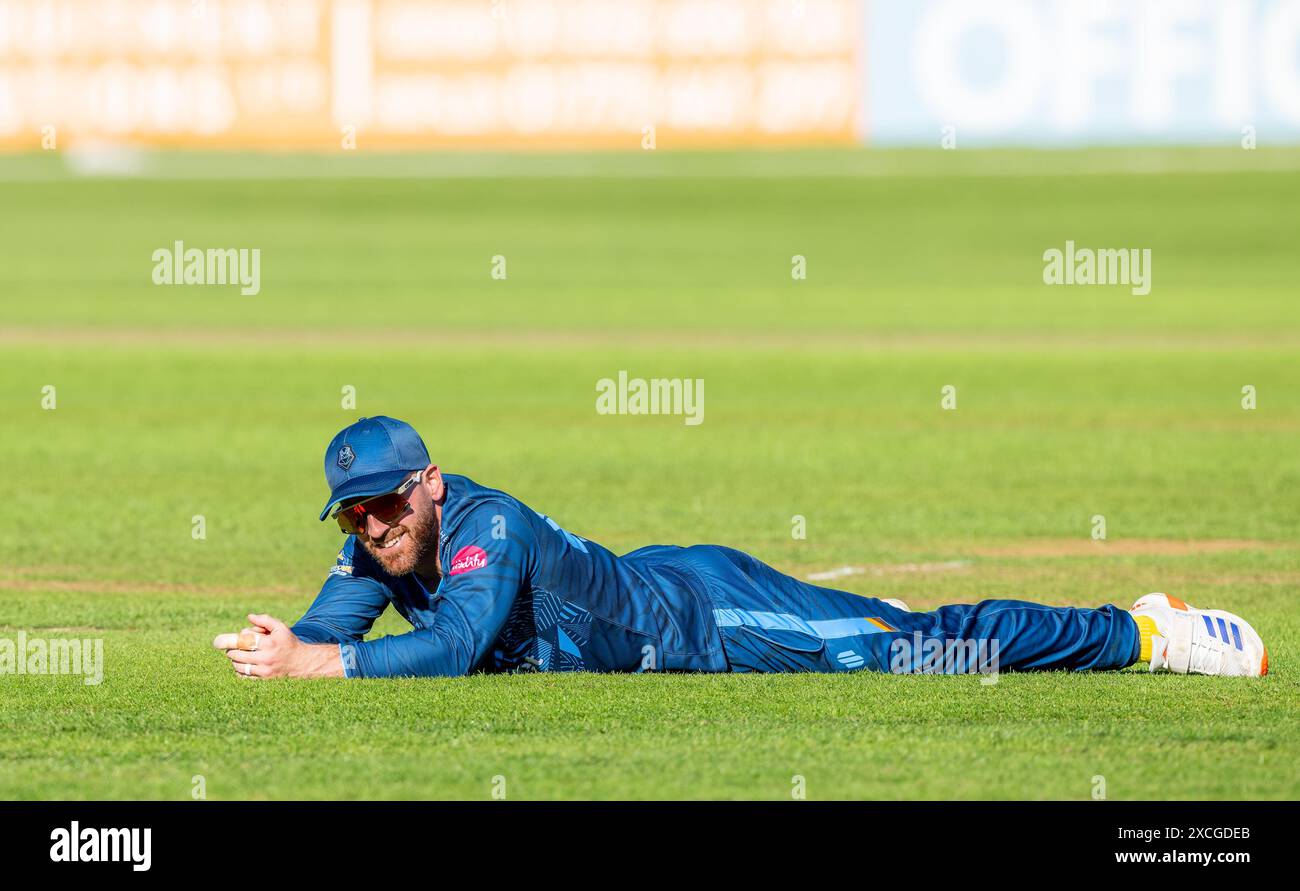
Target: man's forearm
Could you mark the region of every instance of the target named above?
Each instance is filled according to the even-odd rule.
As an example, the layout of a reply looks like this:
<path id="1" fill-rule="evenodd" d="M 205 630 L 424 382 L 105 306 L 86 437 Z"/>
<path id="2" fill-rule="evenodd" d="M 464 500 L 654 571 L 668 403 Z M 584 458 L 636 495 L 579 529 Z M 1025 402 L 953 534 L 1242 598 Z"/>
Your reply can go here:
<path id="1" fill-rule="evenodd" d="M 421 628 L 406 633 L 340 645 L 342 660 L 346 662 L 346 675 L 350 677 L 437 677 L 460 676 L 468 674 L 474 663 L 472 643 L 451 637 L 436 628 Z"/>
<path id="2" fill-rule="evenodd" d="M 345 677 L 339 645 L 331 643 L 324 644 L 303 644 L 300 650 L 297 664 L 288 672 L 288 676 L 302 678 Z"/>

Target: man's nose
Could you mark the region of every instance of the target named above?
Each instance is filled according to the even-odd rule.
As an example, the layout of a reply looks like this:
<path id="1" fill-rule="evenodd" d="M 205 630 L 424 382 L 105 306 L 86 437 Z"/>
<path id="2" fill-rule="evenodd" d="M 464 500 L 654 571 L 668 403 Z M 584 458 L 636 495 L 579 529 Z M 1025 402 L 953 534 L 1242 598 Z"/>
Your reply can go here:
<path id="1" fill-rule="evenodd" d="M 366 529 L 367 535 L 373 539 L 382 539 L 386 534 L 390 527 L 380 521 L 372 514 L 366 514 Z"/>

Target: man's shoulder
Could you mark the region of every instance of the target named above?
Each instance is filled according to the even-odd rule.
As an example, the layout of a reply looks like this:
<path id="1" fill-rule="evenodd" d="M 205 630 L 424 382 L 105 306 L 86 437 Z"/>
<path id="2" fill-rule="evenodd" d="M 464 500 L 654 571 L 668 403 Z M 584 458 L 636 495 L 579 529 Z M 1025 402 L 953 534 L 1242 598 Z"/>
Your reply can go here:
<path id="1" fill-rule="evenodd" d="M 448 481 L 448 498 L 444 508 L 442 537 L 443 559 L 452 575 L 478 568 L 485 568 L 494 561 L 506 558 L 517 562 L 537 553 L 539 546 L 539 535 L 535 524 L 540 521 L 540 516 L 520 500 L 502 491 L 482 486 L 467 478 L 445 475 L 443 479 Z"/>
<path id="2" fill-rule="evenodd" d="M 504 491 L 483 485 L 466 476 L 457 474 L 443 474 L 443 480 L 447 490 L 447 509 L 464 510 L 483 502 L 501 501 L 519 504 L 520 500 Z"/>
<path id="3" fill-rule="evenodd" d="M 443 478 L 447 488 L 447 495 L 443 510 L 442 525 L 452 538 L 462 534 L 475 534 L 485 526 L 496 525 L 527 514 L 531 511 L 523 502 L 506 492 L 481 485 L 467 477 L 446 473 Z"/>

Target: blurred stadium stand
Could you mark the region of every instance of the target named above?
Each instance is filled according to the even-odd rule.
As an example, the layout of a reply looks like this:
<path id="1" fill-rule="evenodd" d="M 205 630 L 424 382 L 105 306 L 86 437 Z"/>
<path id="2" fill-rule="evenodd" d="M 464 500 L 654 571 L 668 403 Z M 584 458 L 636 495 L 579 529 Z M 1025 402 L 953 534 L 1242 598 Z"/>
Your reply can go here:
<path id="1" fill-rule="evenodd" d="M 1235 144 L 1250 134 L 1264 144 L 1300 139 L 1300 0 L 702 0 L 0 0 L 0 149 L 33 150 L 54 134 L 60 149 L 81 145 L 304 150 L 478 148 L 605 148 L 745 146 L 850 145 L 939 146 L 946 134 L 962 144 L 1075 145 L 1149 142 Z"/>

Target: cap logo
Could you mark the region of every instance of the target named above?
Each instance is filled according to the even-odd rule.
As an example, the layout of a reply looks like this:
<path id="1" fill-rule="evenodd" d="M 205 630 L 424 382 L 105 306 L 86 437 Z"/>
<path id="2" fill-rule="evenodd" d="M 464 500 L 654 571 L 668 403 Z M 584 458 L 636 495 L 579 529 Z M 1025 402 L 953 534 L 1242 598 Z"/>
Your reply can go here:
<path id="1" fill-rule="evenodd" d="M 356 456 L 350 445 L 345 444 L 339 451 L 337 457 L 337 465 L 347 472 L 355 460 Z"/>

